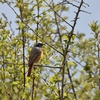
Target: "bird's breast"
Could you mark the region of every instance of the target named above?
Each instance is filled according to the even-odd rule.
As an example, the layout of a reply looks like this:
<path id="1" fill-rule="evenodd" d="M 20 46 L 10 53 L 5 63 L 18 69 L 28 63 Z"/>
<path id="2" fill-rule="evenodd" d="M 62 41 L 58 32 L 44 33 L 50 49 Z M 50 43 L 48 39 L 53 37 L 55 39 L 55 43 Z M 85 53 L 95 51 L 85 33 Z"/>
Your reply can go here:
<path id="1" fill-rule="evenodd" d="M 42 58 L 43 54 L 42 48 L 40 51 L 40 54 L 37 58 L 34 63 L 36 63 Z"/>

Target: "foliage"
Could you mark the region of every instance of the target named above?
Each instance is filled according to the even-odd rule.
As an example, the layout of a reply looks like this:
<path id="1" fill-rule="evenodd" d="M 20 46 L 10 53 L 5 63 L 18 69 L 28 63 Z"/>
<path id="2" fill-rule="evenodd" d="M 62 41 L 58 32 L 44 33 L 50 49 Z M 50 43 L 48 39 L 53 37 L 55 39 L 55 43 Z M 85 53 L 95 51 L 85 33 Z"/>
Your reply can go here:
<path id="1" fill-rule="evenodd" d="M 100 41 L 100 23 L 93 21 L 89 25 L 93 33 L 93 38 L 86 39 L 85 34 L 81 33 L 75 33 L 74 31 L 79 14 L 82 11 L 81 8 L 85 4 L 83 0 L 79 2 L 75 1 L 70 2 L 66 0 L 64 1 L 56 2 L 52 0 L 35 0 L 37 1 L 31 0 L 18 0 L 14 1 L 14 0 L 8 1 L 4 0 L 0 0 L 0 3 L 5 4 L 11 9 L 16 16 L 16 20 L 10 20 L 7 15 L 3 13 L 0 17 L 0 75 L 0 100 L 39 100 L 43 100 L 41 99 L 48 100 L 99 100 L 100 96 L 100 68 L 100 45 L 99 47 Z M 31 77 L 29 79 L 27 76 L 27 72 L 28 68 L 27 64 L 30 51 L 34 43 L 40 41 L 46 44 L 43 48 L 44 53 L 43 57 L 39 63 L 34 65 L 36 69 L 33 68 Z M 68 4 L 77 9 L 75 15 L 73 19 L 73 25 L 67 22 L 68 17 L 66 13 L 69 9 Z M 13 28 L 12 21 L 16 28 Z"/>

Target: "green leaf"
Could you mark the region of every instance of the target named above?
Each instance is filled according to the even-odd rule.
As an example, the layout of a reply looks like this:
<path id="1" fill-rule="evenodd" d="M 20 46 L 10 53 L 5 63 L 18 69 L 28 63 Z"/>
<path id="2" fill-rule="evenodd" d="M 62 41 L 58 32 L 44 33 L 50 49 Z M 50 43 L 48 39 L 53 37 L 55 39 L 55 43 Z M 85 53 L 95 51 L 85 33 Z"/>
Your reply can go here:
<path id="1" fill-rule="evenodd" d="M 62 38 L 63 40 L 67 40 L 68 42 L 69 38 L 67 35 L 63 35 Z"/>
<path id="2" fill-rule="evenodd" d="M 22 22 L 19 22 L 19 28 L 21 28 L 22 30 L 23 26 Z"/>
<path id="3" fill-rule="evenodd" d="M 67 65 L 71 66 L 75 66 L 75 62 L 71 62 L 73 61 L 67 63 L 69 64 Z"/>
<path id="4" fill-rule="evenodd" d="M 13 85 L 17 85 L 18 83 L 18 81 L 15 81 L 11 84 Z"/>
<path id="5" fill-rule="evenodd" d="M 3 34 L 3 36 L 4 41 L 7 37 L 7 33 Z"/>

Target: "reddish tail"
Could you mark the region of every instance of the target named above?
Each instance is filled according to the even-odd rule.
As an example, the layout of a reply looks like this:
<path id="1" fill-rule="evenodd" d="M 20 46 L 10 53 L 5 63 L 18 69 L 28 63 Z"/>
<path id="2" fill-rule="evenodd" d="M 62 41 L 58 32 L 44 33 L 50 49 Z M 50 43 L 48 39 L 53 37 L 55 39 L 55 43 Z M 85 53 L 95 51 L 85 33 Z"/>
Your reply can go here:
<path id="1" fill-rule="evenodd" d="M 32 69 L 32 66 L 29 66 L 28 72 L 27 76 L 30 77 Z"/>

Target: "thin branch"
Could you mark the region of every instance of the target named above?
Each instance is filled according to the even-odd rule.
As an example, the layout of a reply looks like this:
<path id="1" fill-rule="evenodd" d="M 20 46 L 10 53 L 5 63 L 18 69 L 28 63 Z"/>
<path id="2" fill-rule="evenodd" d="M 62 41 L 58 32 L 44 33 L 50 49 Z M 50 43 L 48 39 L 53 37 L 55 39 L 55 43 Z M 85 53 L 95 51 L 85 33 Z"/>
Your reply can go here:
<path id="1" fill-rule="evenodd" d="M 55 5 L 54 4 L 54 8 L 60 5 L 61 4 L 62 4 L 66 1 L 63 1 L 59 3 Z M 45 13 L 50 10 L 52 9 L 50 8 L 45 11 L 39 14 L 39 16 Z M 36 16 L 34 17 L 32 18 L 34 18 L 38 17 Z"/>
<path id="2" fill-rule="evenodd" d="M 65 82 L 64 84 L 65 76 L 65 72 L 66 60 L 66 56 L 64 52 L 64 57 L 63 55 L 64 59 L 62 65 L 62 74 L 61 87 L 61 100 L 63 100 L 64 96 L 64 90 Z"/>
<path id="3" fill-rule="evenodd" d="M 84 10 L 79 10 L 82 12 L 89 14 L 91 14 L 91 13 Z"/>
<path id="4" fill-rule="evenodd" d="M 69 4 L 77 8 L 78 8 L 78 6 L 66 0 L 67 1 L 63 4 Z"/>
<path id="5" fill-rule="evenodd" d="M 3 16 L 6 20 L 12 33 L 14 36 L 14 32 L 11 26 L 11 21 L 9 22 L 7 17 L 6 17 L 4 13 L 2 13 Z"/>
<path id="6" fill-rule="evenodd" d="M 75 19 L 73 24 L 72 27 L 71 34 L 73 34 L 76 24 L 79 14 L 80 13 L 83 2 L 83 0 L 82 0 L 78 8 L 78 10 L 74 19 Z"/>
<path id="7" fill-rule="evenodd" d="M 6 91 L 7 96 L 8 95 L 10 99 L 8 100 L 12 100 L 12 96 L 10 95 L 11 94 Z"/>
<path id="8" fill-rule="evenodd" d="M 58 89 L 59 100 L 61 96 L 61 92 L 60 89 L 61 91 L 60 87 L 60 83 L 58 81 L 57 85 Z"/>
<path id="9" fill-rule="evenodd" d="M 43 81 L 47 84 L 45 85 L 49 85 L 49 84 L 46 80 L 46 79 L 42 77 Z M 53 90 L 52 91 L 56 94 L 54 95 L 58 96 L 57 92 Z"/>
<path id="10" fill-rule="evenodd" d="M 35 92 L 34 94 L 35 90 L 34 92 L 35 82 L 35 76 L 33 74 L 32 86 L 32 100 L 34 100 L 34 96 Z M 35 72 L 35 67 L 34 70 Z"/>
<path id="11" fill-rule="evenodd" d="M 86 5 L 89 7 L 89 4 L 88 4 L 84 2 L 82 3 Z"/>
<path id="12" fill-rule="evenodd" d="M 58 22 L 57 17 L 57 15 L 54 11 L 55 21 L 57 28 L 57 32 L 59 36 L 60 44 L 61 42 L 61 48 L 63 52 L 63 48 L 61 35 Z"/>
<path id="13" fill-rule="evenodd" d="M 72 79 L 69 68 L 67 66 L 67 70 L 70 81 L 72 88 L 74 95 L 75 99 L 77 100 L 76 92 L 75 91 Z"/>
<path id="14" fill-rule="evenodd" d="M 61 69 L 63 67 L 56 67 L 50 66 L 46 65 L 48 66 L 40 65 L 33 65 L 36 66 L 49 68 L 55 68 L 53 69 L 57 68 L 55 69 Z"/>
<path id="15" fill-rule="evenodd" d="M 74 6 L 78 8 L 79 7 L 70 2 L 68 0 L 65 0 L 68 4 L 71 4 L 72 6 Z M 87 3 L 83 2 L 83 4 L 86 4 L 82 6 L 86 8 L 86 6 L 88 6 L 89 7 L 89 5 Z M 80 4 L 80 1 L 74 0 L 76 2 Z M 87 5 L 85 6 L 85 5 Z"/>
<path id="16" fill-rule="evenodd" d="M 55 11 L 53 7 L 52 7 L 45 1 L 44 1 L 52 10 L 53 11 L 59 16 L 62 20 L 72 28 L 72 25 L 70 24 L 63 18 Z"/>
<path id="17" fill-rule="evenodd" d="M 82 67 L 84 66 L 81 64 L 81 63 L 71 56 L 68 56 L 71 58 L 78 64 Z"/>
<path id="18" fill-rule="evenodd" d="M 25 40 L 24 29 L 23 28 L 21 29 L 22 33 L 22 41 L 23 49 L 22 47 L 23 51 L 23 66 L 24 72 L 23 74 L 24 78 L 24 89 L 25 87 L 26 80 L 25 77 Z M 20 10 L 21 21 L 23 24 L 23 13 L 22 15 L 23 11 L 23 6 L 20 6 L 19 10 Z M 22 4 L 23 4 L 23 0 L 22 0 Z"/>
<path id="19" fill-rule="evenodd" d="M 39 18 L 39 14 L 40 10 L 39 3 L 37 0 L 37 32 L 39 28 L 39 20 L 38 22 Z M 36 44 L 38 41 L 38 31 L 36 34 Z"/>
<path id="20" fill-rule="evenodd" d="M 61 69 L 63 67 L 59 67 L 46 65 L 34 64 L 34 66 L 43 67 L 48 68 Z M 20 64 L 14 63 L 10 63 L 3 61 L 5 62 L 0 61 L 1 64 L 8 65 L 12 65 L 10 64 L 15 65 L 23 65 L 23 63 L 18 63 Z M 29 64 L 24 64 L 27 66 Z M 1 67 L 2 67 L 2 66 L 1 65 Z"/>

